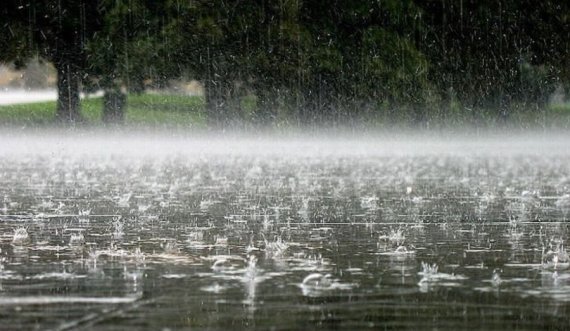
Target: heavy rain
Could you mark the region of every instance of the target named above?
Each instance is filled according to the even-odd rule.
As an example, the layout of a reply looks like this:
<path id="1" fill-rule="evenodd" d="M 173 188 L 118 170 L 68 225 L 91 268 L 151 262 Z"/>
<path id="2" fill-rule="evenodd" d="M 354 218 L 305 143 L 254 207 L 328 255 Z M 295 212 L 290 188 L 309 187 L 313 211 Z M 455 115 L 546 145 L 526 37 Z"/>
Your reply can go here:
<path id="1" fill-rule="evenodd" d="M 360 330 L 364 329 L 457 330 L 564 330 L 570 326 L 570 257 L 567 250 L 570 227 L 570 6 L 563 2 L 439 0 L 427 1 L 281 1 L 3 0 L 0 9 L 0 330 Z"/>

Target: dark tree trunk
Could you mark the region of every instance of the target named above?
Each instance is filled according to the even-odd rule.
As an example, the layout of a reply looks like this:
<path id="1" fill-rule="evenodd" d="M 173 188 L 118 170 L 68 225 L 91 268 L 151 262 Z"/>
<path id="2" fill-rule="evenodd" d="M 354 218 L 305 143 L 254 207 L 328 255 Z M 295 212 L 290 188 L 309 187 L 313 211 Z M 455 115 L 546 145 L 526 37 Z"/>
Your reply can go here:
<path id="1" fill-rule="evenodd" d="M 297 113 L 296 118 L 298 125 L 303 126 L 307 125 L 312 114 L 314 113 L 315 103 L 312 98 L 312 94 L 310 90 L 303 94 L 302 100 L 298 106 L 297 104 Z"/>
<path id="2" fill-rule="evenodd" d="M 205 94 L 207 110 L 207 116 L 208 124 L 213 127 L 223 127 L 227 120 L 226 116 L 227 100 L 226 96 L 227 90 L 225 83 L 220 81 L 216 81 L 206 80 L 205 85 Z"/>
<path id="3" fill-rule="evenodd" d="M 123 124 L 125 116 L 125 108 L 127 100 L 127 96 L 118 89 L 113 89 L 105 91 L 104 97 L 103 116 L 102 120 L 104 123 L 111 124 Z"/>
<path id="4" fill-rule="evenodd" d="M 58 99 L 57 104 L 56 117 L 58 121 L 66 123 L 74 124 L 82 121 L 80 110 L 80 70 L 73 63 L 63 60 L 55 63 L 57 74 Z"/>
<path id="5" fill-rule="evenodd" d="M 304 101 L 303 105 L 299 111 L 298 119 L 301 126 L 309 127 L 313 126 L 317 123 L 324 118 L 323 115 L 326 111 L 326 107 L 323 96 L 320 91 L 315 94 L 314 89 L 310 89 L 304 96 Z"/>
<path id="6" fill-rule="evenodd" d="M 264 87 L 258 88 L 257 97 L 257 108 L 255 116 L 257 124 L 264 126 L 269 126 L 274 124 L 278 109 L 278 104 L 277 95 L 272 88 Z"/>
<path id="7" fill-rule="evenodd" d="M 412 102 L 411 104 L 413 115 L 412 121 L 412 125 L 417 128 L 427 128 L 428 126 L 428 120 L 426 112 L 426 108 L 420 104 L 415 102 Z"/>

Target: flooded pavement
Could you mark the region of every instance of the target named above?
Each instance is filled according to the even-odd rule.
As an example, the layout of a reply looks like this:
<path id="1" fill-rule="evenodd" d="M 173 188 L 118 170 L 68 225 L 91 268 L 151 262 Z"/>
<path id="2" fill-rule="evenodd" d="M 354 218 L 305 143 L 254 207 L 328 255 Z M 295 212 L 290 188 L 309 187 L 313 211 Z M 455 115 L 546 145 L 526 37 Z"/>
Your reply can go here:
<path id="1" fill-rule="evenodd" d="M 219 139 L 98 139 L 82 136 L 71 138 L 50 137 L 10 138 L 0 150 L 0 325 L 2 330 L 167 330 L 190 329 L 210 330 L 371 329 L 464 329 L 499 330 L 566 329 L 570 310 L 570 259 L 567 251 L 570 202 L 570 153 L 566 139 L 544 139 L 534 143 L 509 140 L 467 142 L 446 139 L 401 141 L 374 139 L 286 141 Z"/>

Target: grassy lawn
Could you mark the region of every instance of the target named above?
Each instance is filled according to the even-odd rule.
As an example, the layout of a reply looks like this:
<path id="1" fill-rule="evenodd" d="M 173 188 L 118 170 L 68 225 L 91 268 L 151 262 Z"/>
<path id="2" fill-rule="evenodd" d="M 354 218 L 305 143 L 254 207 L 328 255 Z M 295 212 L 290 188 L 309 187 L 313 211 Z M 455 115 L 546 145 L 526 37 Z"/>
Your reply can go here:
<path id="1" fill-rule="evenodd" d="M 564 117 L 566 117 L 570 116 L 570 102 L 567 103 L 555 104 L 550 107 L 550 111 L 552 115 Z"/>
<path id="2" fill-rule="evenodd" d="M 193 96 L 153 94 L 145 94 L 137 95 L 133 94 L 128 96 L 125 125 L 133 127 L 194 128 L 205 128 L 207 124 L 205 109 L 205 101 L 203 97 Z M 40 127 L 57 125 L 54 119 L 56 101 L 0 106 L 0 125 L 20 127 Z M 521 128 L 570 128 L 570 103 L 563 103 L 550 106 L 540 111 L 531 109 L 514 109 L 509 115 L 507 121 L 509 126 Z M 88 126 L 99 126 L 103 125 L 101 118 L 103 98 L 90 98 L 81 101 L 81 112 Z M 461 127 L 473 125 L 473 114 L 457 113 L 449 114 L 443 119 L 436 116 L 431 119 L 436 128 L 438 124 L 443 127 Z M 409 124 L 411 119 L 403 117 L 393 118 L 384 116 L 381 111 L 367 120 L 374 127 L 382 128 Z M 477 112 L 481 126 L 491 127 L 502 126 L 498 121 L 496 112 L 491 110 L 487 111 L 481 109 Z M 242 107 L 246 113 L 246 117 L 252 117 L 256 101 L 253 97 L 242 99 Z"/>
<path id="3" fill-rule="evenodd" d="M 191 96 L 147 94 L 129 95 L 127 105 L 125 124 L 134 126 L 197 127 L 205 127 L 206 123 L 205 108 L 205 100 L 201 97 Z M 54 117 L 56 107 L 56 101 L 0 106 L 0 124 L 18 126 L 42 126 L 55 124 Z M 89 98 L 81 101 L 81 113 L 88 125 L 102 125 L 101 118 L 103 98 Z"/>

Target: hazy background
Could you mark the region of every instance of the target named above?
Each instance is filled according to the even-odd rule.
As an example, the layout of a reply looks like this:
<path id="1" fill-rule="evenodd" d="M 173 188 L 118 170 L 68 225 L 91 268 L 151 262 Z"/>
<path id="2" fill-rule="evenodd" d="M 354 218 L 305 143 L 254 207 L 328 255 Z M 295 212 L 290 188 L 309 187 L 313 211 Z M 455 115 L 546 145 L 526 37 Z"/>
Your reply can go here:
<path id="1" fill-rule="evenodd" d="M 1 109 L 1 122 L 17 124 L 49 123 L 49 112 L 53 121 L 75 125 L 79 123 L 175 124 L 184 127 L 236 128 L 341 126 L 404 127 L 430 129 L 465 127 L 565 128 L 568 124 L 568 113 L 570 9 L 565 2 L 440 0 L 436 1 L 265 1 L 253 2 L 218 0 L 213 1 L 161 2 L 144 0 L 114 1 L 107 0 L 27 1 L 10 0 L 2 2 L 0 24 L 6 32 L 0 39 L 0 85 L 12 91 L 35 89 L 58 90 L 58 104 Z M 97 100 L 80 103 L 80 94 L 99 93 Z"/>

